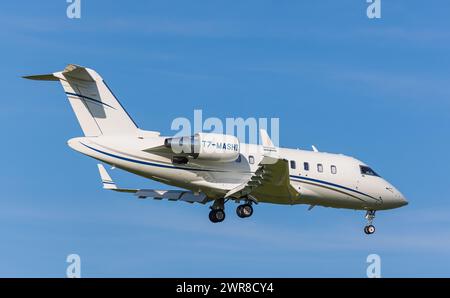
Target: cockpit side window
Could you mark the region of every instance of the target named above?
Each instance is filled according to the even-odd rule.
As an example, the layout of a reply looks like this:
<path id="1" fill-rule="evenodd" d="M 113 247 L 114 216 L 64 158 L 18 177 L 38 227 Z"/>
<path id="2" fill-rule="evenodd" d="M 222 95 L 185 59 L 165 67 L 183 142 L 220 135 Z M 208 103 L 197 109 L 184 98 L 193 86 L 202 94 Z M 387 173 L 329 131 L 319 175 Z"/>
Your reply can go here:
<path id="1" fill-rule="evenodd" d="M 366 175 L 375 176 L 379 177 L 379 175 L 373 170 L 369 167 L 367 166 L 360 165 L 361 174 Z"/>

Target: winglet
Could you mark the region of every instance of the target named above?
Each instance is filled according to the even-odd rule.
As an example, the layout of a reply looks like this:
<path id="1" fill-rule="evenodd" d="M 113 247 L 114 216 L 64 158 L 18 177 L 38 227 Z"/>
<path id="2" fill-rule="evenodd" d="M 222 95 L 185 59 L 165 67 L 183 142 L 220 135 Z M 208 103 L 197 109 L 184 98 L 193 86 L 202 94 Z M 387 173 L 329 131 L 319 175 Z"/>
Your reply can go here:
<path id="1" fill-rule="evenodd" d="M 98 167 L 101 179 L 102 179 L 103 187 L 105 189 L 113 190 L 118 188 L 117 187 L 116 184 L 115 184 L 106 170 L 102 164 L 98 164 Z"/>
<path id="2" fill-rule="evenodd" d="M 317 146 L 312 145 L 312 148 L 314 152 L 319 152 L 317 148 L 315 147 Z"/>
<path id="3" fill-rule="evenodd" d="M 260 138 L 263 146 L 261 147 L 263 151 L 263 159 L 260 164 L 273 164 L 277 162 L 279 158 L 279 154 L 278 149 L 273 143 L 265 129 L 260 129 Z"/>
<path id="4" fill-rule="evenodd" d="M 266 130 L 264 129 L 260 129 L 260 134 L 262 145 L 266 147 L 275 147 Z"/>

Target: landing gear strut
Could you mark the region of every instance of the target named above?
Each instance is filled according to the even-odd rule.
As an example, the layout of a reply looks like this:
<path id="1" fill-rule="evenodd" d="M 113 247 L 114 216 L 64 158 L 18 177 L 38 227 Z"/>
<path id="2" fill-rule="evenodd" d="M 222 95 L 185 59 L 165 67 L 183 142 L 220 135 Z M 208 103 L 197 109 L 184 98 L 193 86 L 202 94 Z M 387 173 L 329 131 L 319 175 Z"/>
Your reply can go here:
<path id="1" fill-rule="evenodd" d="M 365 217 L 367 220 L 367 224 L 364 229 L 364 232 L 369 235 L 374 233 L 375 232 L 375 228 L 372 223 L 375 218 L 375 210 L 368 210 L 366 213 Z"/>
<path id="2" fill-rule="evenodd" d="M 245 203 L 247 204 L 239 205 L 236 210 L 237 215 L 241 218 L 245 218 L 250 217 L 253 213 L 253 208 L 251 204 L 249 203 Z"/>
<path id="3" fill-rule="evenodd" d="M 214 201 L 213 205 L 209 208 L 211 208 L 211 210 L 209 214 L 209 218 L 211 222 L 216 223 L 222 222 L 225 218 L 225 214 L 224 207 L 225 200 L 222 198 L 223 199 L 218 199 Z"/>

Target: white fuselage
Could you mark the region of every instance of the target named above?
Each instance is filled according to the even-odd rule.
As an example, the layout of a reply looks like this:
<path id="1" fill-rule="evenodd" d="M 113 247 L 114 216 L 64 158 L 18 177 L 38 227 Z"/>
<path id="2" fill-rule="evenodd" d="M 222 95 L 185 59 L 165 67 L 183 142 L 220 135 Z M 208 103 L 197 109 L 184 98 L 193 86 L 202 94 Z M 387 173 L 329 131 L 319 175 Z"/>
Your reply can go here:
<path id="1" fill-rule="evenodd" d="M 249 179 L 255 172 L 259 163 L 263 157 L 260 145 L 241 144 L 241 157 L 239 161 L 227 162 L 209 162 L 192 159 L 187 164 L 174 164 L 169 156 L 165 157 L 160 154 L 153 154 L 142 150 L 164 144 L 165 138 L 150 133 L 141 137 L 117 136 L 82 137 L 69 140 L 68 145 L 77 151 L 116 167 L 156 181 L 190 190 L 194 192 L 204 193 L 212 200 L 219 198 L 223 198 L 226 193 Z M 396 208 L 408 204 L 400 192 L 388 182 L 379 176 L 362 173 L 360 166 L 367 166 L 357 159 L 343 155 L 283 148 L 279 148 L 279 157 L 289 161 L 289 167 L 290 182 L 300 195 L 294 198 L 290 197 L 257 195 L 256 199 L 260 202 L 279 204 L 303 204 L 363 210 L 379 210 Z"/>

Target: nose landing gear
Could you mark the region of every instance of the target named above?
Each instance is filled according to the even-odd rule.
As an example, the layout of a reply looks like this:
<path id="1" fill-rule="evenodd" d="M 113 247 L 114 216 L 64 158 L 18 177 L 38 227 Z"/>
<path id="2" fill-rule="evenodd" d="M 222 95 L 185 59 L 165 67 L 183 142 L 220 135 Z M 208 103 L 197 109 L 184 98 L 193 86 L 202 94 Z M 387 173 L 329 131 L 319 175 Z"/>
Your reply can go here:
<path id="1" fill-rule="evenodd" d="M 366 213 L 365 217 L 367 220 L 367 224 L 364 228 L 364 232 L 368 235 L 372 234 L 375 232 L 375 228 L 372 223 L 375 218 L 375 210 L 368 210 Z"/>

